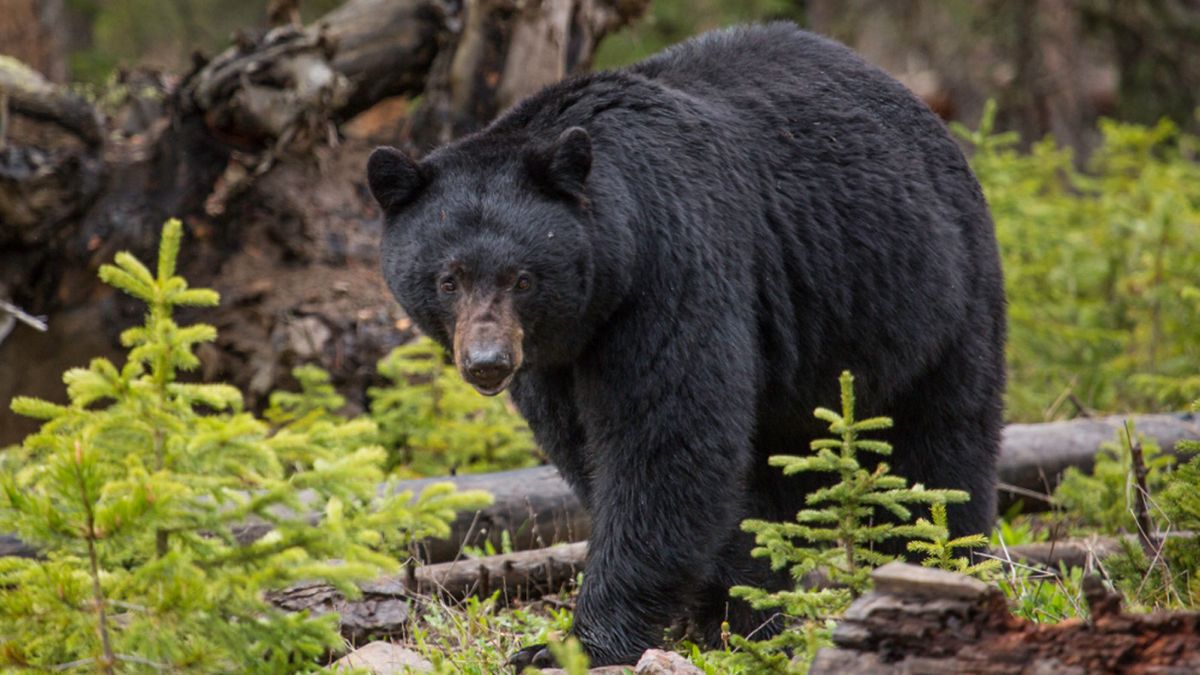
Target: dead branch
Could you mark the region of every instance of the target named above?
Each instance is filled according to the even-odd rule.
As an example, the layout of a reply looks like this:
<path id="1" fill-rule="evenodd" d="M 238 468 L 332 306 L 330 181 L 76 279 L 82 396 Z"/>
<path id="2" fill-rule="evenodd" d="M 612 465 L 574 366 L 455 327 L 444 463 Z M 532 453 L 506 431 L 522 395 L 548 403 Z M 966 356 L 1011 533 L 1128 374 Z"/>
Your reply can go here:
<path id="1" fill-rule="evenodd" d="M 103 118 L 87 101 L 63 87 L 51 83 L 35 71 L 16 59 L 0 54 L 0 94 L 4 95 L 11 113 L 24 115 L 39 120 L 53 123 L 74 134 L 90 146 L 100 146 L 104 137 Z"/>
<path id="2" fill-rule="evenodd" d="M 276 606 L 290 611 L 339 612 L 343 636 L 355 643 L 372 636 L 398 637 L 404 634 L 415 601 L 434 598 L 444 602 L 457 602 L 469 597 L 488 597 L 497 591 L 502 602 L 534 599 L 554 594 L 571 586 L 584 566 L 586 543 L 581 542 L 551 548 L 422 566 L 406 574 L 385 577 L 363 584 L 361 598 L 348 600 L 331 586 L 321 583 L 300 584 L 268 594 L 268 600 Z"/>

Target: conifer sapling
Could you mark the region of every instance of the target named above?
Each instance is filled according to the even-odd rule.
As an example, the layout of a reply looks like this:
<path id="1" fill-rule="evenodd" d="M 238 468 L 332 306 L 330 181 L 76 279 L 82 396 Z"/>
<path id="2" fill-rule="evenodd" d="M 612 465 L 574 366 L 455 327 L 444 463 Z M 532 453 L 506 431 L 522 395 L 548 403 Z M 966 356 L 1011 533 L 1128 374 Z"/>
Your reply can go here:
<path id="1" fill-rule="evenodd" d="M 148 304 L 145 323 L 120 335 L 130 354 L 122 368 L 103 358 L 66 373 L 67 406 L 21 396 L 12 401 L 14 412 L 44 420 L 0 477 L 0 531 L 12 531 L 44 553 L 44 559 L 0 558 L 0 665 L 46 669 L 85 667 L 106 673 L 133 669 L 205 672 L 290 672 L 311 667 L 342 646 L 335 615 L 288 614 L 265 603 L 263 592 L 303 580 L 325 580 L 352 597 L 358 592 L 354 582 L 397 567 L 380 547 L 404 548 L 411 537 L 446 533 L 456 510 L 481 507 L 490 497 L 477 492 L 456 493 L 449 484 L 432 487 L 414 501 L 411 494 L 379 493 L 385 452 L 371 443 L 376 431 L 371 423 L 309 420 L 305 412 L 275 431 L 243 409 L 240 393 L 228 385 L 179 382 L 178 373 L 199 366 L 194 346 L 215 339 L 216 329 L 204 324 L 179 326 L 172 317 L 177 306 L 215 306 L 216 292 L 191 288 L 175 271 L 183 227 L 174 219 L 165 225 L 155 273 L 126 252 L 100 270 L 102 280 Z M 270 533 L 250 543 L 238 540 L 237 527 L 252 520 L 271 526 Z"/>

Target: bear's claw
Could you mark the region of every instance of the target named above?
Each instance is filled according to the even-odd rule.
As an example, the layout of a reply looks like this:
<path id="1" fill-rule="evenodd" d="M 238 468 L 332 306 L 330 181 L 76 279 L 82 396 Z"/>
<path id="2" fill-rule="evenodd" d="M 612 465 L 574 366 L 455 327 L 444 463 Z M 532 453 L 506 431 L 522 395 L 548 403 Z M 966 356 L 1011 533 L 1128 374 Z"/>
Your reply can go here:
<path id="1" fill-rule="evenodd" d="M 540 668 L 554 667 L 558 664 L 546 644 L 538 644 L 525 647 L 516 652 L 508 659 L 507 664 L 513 668 L 515 673 L 521 673 L 529 666 Z"/>

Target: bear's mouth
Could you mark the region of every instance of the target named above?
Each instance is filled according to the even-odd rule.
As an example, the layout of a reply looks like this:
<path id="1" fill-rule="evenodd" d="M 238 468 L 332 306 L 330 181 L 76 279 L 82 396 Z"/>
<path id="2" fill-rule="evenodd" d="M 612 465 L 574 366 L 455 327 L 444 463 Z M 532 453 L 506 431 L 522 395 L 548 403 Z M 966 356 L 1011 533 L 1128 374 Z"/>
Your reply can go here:
<path id="1" fill-rule="evenodd" d="M 514 376 L 510 374 L 497 383 L 482 383 L 473 381 L 468 377 L 463 377 L 476 391 L 485 396 L 495 396 L 506 390 Z"/>

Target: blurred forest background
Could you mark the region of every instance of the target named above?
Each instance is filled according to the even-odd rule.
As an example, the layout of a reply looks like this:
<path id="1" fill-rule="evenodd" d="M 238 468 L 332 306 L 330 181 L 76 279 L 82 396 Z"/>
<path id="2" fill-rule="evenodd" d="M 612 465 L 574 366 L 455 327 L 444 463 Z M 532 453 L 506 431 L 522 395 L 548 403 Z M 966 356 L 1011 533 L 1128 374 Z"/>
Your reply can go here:
<path id="1" fill-rule="evenodd" d="M 1000 102 L 1000 127 L 1017 129 L 1026 140 L 1037 140 L 1049 133 L 1075 149 L 1086 149 L 1098 139 L 1094 121 L 1100 116 L 1151 124 L 1165 116 L 1185 125 L 1195 125 L 1194 111 L 1200 99 L 1200 4 L 1193 0 L 896 0 L 653 0 L 642 17 L 606 38 L 595 52 L 594 67 L 603 69 L 630 63 L 705 30 L 747 21 L 790 20 L 845 42 L 914 89 L 943 117 L 976 123 L 989 97 Z M 266 28 L 268 15 L 269 0 L 4 0 L 5 18 L 0 23 L 0 52 L 20 58 L 53 81 L 102 86 L 124 70 L 138 67 L 182 74 L 196 52 L 212 55 L 223 50 L 234 36 Z M 343 0 L 305 0 L 295 3 L 300 21 L 311 23 L 335 9 Z M 440 2 L 454 12 L 463 1 Z M 509 1 L 513 7 L 543 3 Z"/>
<path id="2" fill-rule="evenodd" d="M 196 284 L 215 287 L 225 299 L 213 318 L 221 338 L 201 350 L 200 378 L 231 381 L 261 408 L 272 390 L 296 385 L 291 368 L 312 362 L 329 371 L 351 413 L 365 409 L 379 359 L 413 335 L 376 272 L 377 215 L 362 182 L 365 156 L 379 142 L 419 152 L 480 126 L 516 99 L 572 72 L 624 65 L 704 30 L 746 21 L 787 19 L 846 43 L 909 86 L 958 132 L 993 205 L 1006 264 L 1012 313 L 1010 417 L 1015 420 L 1053 419 L 1110 410 L 1180 409 L 1200 394 L 1195 364 L 1200 362 L 1200 174 L 1196 164 L 1200 68 L 1200 0 L 346 0 L 0 0 L 0 52 L 23 62 L 45 80 L 0 59 L 0 301 L 49 318 L 49 331 L 41 334 L 0 313 L 0 402 L 22 392 L 62 400 L 61 371 L 118 351 L 118 332 L 141 318 L 139 308 L 95 281 L 97 267 L 123 248 L 147 257 L 165 217 L 181 217 L 189 241 L 181 272 Z M 0 444 L 15 441 L 32 427 L 0 411 Z"/>

